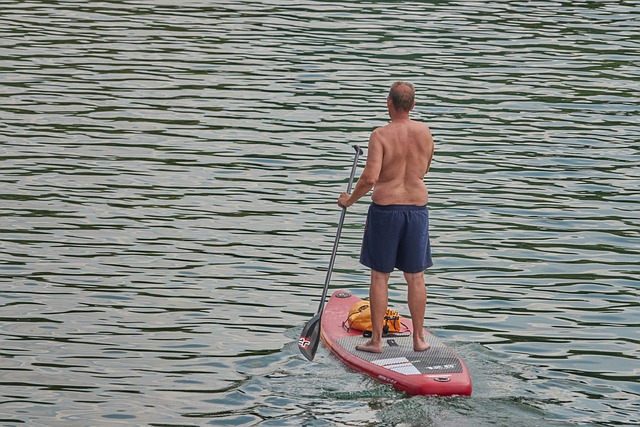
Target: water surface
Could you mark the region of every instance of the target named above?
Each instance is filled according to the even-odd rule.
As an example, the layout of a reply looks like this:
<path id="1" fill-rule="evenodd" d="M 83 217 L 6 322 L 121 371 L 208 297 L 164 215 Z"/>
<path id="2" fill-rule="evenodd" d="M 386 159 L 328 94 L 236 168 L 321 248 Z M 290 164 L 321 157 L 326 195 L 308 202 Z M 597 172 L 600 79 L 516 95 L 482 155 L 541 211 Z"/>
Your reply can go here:
<path id="1" fill-rule="evenodd" d="M 639 313 L 640 141 L 637 123 L 640 80 L 637 28 L 640 6 L 636 1 L 439 2 L 215 1 L 2 2 L 0 91 L 1 272 L 0 409 L 2 425 L 311 426 L 503 426 L 632 425 L 640 423 Z M 346 184 L 355 143 L 365 146 L 370 130 L 386 122 L 385 97 L 390 82 L 409 79 L 419 90 L 414 118 L 428 122 L 436 139 L 436 157 L 426 181 L 430 189 L 431 231 L 436 265 L 428 271 L 427 326 L 466 360 L 475 382 L 471 398 L 407 397 L 345 368 L 322 347 L 313 363 L 303 359 L 295 345 L 298 333 L 317 308 L 339 214 L 335 200 Z M 364 200 L 349 210 L 331 286 L 367 296 L 368 271 L 356 262 L 367 204 Z M 396 272 L 390 286 L 391 306 L 408 315 L 402 275 Z"/>

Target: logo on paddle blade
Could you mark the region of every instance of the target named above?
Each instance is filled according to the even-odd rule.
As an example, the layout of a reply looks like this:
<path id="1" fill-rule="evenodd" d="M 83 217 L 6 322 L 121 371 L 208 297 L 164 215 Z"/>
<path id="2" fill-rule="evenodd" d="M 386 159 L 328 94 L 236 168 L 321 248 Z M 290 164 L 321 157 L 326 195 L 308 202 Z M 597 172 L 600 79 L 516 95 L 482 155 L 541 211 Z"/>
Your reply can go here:
<path id="1" fill-rule="evenodd" d="M 310 342 L 309 338 L 305 337 L 300 337 L 298 343 L 298 345 L 300 348 L 307 349 L 310 344 Z"/>

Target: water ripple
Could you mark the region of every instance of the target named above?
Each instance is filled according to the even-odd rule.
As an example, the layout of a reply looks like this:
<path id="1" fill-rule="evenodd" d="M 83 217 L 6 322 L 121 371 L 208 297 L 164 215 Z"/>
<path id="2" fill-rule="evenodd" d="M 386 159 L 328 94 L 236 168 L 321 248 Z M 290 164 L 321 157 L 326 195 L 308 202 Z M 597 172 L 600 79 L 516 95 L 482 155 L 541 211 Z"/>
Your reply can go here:
<path id="1" fill-rule="evenodd" d="M 435 4 L 378 2 L 190 1 L 175 4 L 162 1 L 4 2 L 0 47 L 1 66 L 0 183 L 0 279 L 3 285 L 0 343 L 2 423 L 62 425 L 196 425 L 202 422 L 231 425 L 363 424 L 412 425 L 423 419 L 437 425 L 638 424 L 638 310 L 640 163 L 637 120 L 640 72 L 636 30 L 640 9 L 633 1 L 439 2 Z M 301 360 L 295 347 L 296 333 L 317 307 L 338 217 L 335 197 L 344 188 L 352 153 L 349 144 L 365 145 L 370 131 L 387 120 L 383 104 L 390 81 L 411 79 L 419 90 L 415 117 L 431 124 L 438 151 L 428 178 L 435 266 L 428 273 L 428 326 L 460 352 L 472 370 L 475 392 L 471 400 L 407 398 L 345 369 L 322 348 L 314 364 Z M 366 203 L 349 209 L 332 284 L 366 297 L 369 272 L 357 263 Z M 406 288 L 394 274 L 390 288 L 391 304 L 405 313 Z"/>

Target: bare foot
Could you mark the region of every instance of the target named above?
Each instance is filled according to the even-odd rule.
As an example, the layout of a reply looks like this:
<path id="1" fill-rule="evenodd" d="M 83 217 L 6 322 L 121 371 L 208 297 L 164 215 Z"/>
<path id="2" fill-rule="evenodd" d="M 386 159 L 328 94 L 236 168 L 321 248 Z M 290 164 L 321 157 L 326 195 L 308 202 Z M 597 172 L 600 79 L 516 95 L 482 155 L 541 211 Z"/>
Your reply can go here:
<path id="1" fill-rule="evenodd" d="M 414 351 L 419 352 L 427 350 L 431 347 L 429 343 L 428 343 L 423 339 L 414 340 Z"/>
<path id="2" fill-rule="evenodd" d="M 375 344 L 370 340 L 365 343 L 366 344 L 360 345 L 356 345 L 356 350 L 368 352 L 373 353 L 381 353 L 382 351 L 382 345 L 380 344 Z"/>

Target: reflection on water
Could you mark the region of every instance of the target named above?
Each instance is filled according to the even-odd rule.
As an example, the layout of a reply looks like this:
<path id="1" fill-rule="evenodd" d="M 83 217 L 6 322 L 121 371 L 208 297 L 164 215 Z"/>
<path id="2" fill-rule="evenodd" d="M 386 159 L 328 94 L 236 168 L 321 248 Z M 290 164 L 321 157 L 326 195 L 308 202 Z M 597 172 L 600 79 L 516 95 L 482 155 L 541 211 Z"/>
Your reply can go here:
<path id="1" fill-rule="evenodd" d="M 377 3 L 264 1 L 114 2 L 3 2 L 0 136 L 2 328 L 1 421 L 7 425 L 376 425 L 621 425 L 638 423 L 638 307 L 640 170 L 637 123 L 639 84 L 637 24 L 640 8 L 635 2 L 497 2 Z M 369 131 L 385 122 L 384 97 L 390 81 L 409 78 L 419 88 L 415 117 L 430 124 L 436 140 L 436 158 L 429 177 L 435 267 L 429 270 L 427 325 L 466 359 L 474 377 L 474 395 L 468 399 L 407 398 L 344 368 L 322 348 L 313 364 L 301 359 L 294 344 L 300 328 L 316 309 L 339 213 L 334 202 L 348 176 L 352 143 L 365 145 Z M 366 297 L 368 273 L 357 261 L 366 202 L 350 208 L 332 284 Z M 391 277 L 390 302 L 403 313 L 406 292 L 400 275 Z"/>

